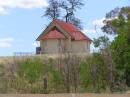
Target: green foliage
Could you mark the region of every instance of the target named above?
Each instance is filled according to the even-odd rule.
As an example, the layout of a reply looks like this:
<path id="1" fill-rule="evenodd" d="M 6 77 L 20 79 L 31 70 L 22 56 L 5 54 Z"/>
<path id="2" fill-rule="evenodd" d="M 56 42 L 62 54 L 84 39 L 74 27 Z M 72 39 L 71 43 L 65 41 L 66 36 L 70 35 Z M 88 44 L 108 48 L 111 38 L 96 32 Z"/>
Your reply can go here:
<path id="1" fill-rule="evenodd" d="M 86 89 L 88 90 L 86 91 L 97 92 L 101 92 L 105 90 L 107 86 L 107 82 L 106 77 L 107 69 L 104 63 L 103 57 L 100 55 L 102 54 L 94 53 L 92 57 L 88 58 L 86 61 L 81 64 L 80 69 L 81 85 Z"/>
<path id="2" fill-rule="evenodd" d="M 50 71 L 51 76 L 50 81 L 49 85 L 50 83 L 50 90 L 54 92 L 55 93 L 63 92 L 64 91 L 63 82 L 61 77 L 61 73 L 57 70 L 54 69 Z M 62 88 L 62 89 L 61 90 L 61 88 Z"/>
<path id="3" fill-rule="evenodd" d="M 91 78 L 92 80 L 91 72 L 91 68 L 92 58 L 88 58 L 87 60 L 80 65 L 80 76 L 81 84 L 83 87 L 87 87 L 91 84 L 92 84 Z"/>
<path id="4" fill-rule="evenodd" d="M 106 28 L 108 29 L 112 29 L 110 30 L 113 31 L 116 35 L 117 33 L 117 36 L 113 42 L 112 42 L 110 47 L 111 49 L 113 58 L 116 65 L 115 64 L 116 70 L 116 79 L 115 81 L 119 84 L 117 85 L 124 84 L 128 84 L 126 85 L 130 87 L 130 76 L 129 78 L 130 72 L 130 68 L 129 70 L 130 66 L 130 7 L 124 7 L 120 9 L 120 11 L 115 12 L 117 13 L 112 13 L 112 15 L 114 14 L 118 14 L 116 19 L 112 19 L 111 21 L 107 21 L 105 26 L 108 25 L 110 25 Z M 105 30 L 103 30 L 107 33 L 109 33 L 109 31 Z M 110 33 L 111 35 L 111 32 Z"/>
<path id="5" fill-rule="evenodd" d="M 9 87 L 12 92 L 14 91 L 20 93 L 44 93 L 55 92 L 53 93 L 59 92 L 63 92 L 64 89 L 60 89 L 63 88 L 63 84 L 61 79 L 61 75 L 59 71 L 53 66 L 51 65 L 54 63 L 52 59 L 48 60 L 48 61 L 47 65 L 44 64 L 41 59 L 36 58 L 34 59 L 28 59 L 24 61 L 19 64 L 18 63 L 17 72 L 16 70 L 15 75 L 12 75 L 12 76 L 8 82 Z M 44 78 L 48 79 L 47 80 L 47 89 L 44 88 Z"/>
<path id="6" fill-rule="evenodd" d="M 27 81 L 27 80 L 18 76 L 11 78 L 8 82 L 9 87 L 7 88 L 10 88 L 10 92 L 9 90 L 10 93 L 14 92 L 19 93 L 45 93 L 45 90 L 44 90 L 42 81 L 38 81 L 32 84 Z"/>
<path id="7" fill-rule="evenodd" d="M 46 66 L 40 61 L 42 60 L 37 59 L 31 60 L 33 59 L 29 59 L 27 60 L 21 64 L 20 65 L 18 68 L 18 72 L 17 70 L 18 74 L 18 76 L 19 76 L 23 78 L 27 79 L 27 81 L 30 81 L 28 82 L 33 83 L 43 78 L 43 75 L 45 72 L 46 71 L 44 67 Z"/>
<path id="8" fill-rule="evenodd" d="M 7 80 L 5 76 L 6 71 L 3 65 L 0 65 L 0 93 L 6 93 L 7 91 Z"/>
<path id="9" fill-rule="evenodd" d="M 118 35 L 118 36 L 113 43 L 112 42 L 111 48 L 113 51 L 112 55 L 113 53 L 113 58 L 116 64 L 116 69 L 120 71 L 116 73 L 120 73 L 118 75 L 121 75 L 118 77 L 123 77 L 122 81 L 123 79 L 125 81 L 126 79 L 126 83 L 129 87 L 130 86 L 130 82 L 129 84 L 130 78 L 129 77 L 130 71 L 129 67 L 130 63 L 130 46 L 127 42 L 126 40 L 128 39 L 124 36 L 123 38 L 123 35 Z M 123 72 L 121 73 L 119 72 Z"/>
<path id="10" fill-rule="evenodd" d="M 106 36 L 101 36 L 97 39 L 94 38 L 94 42 L 93 40 L 94 47 L 101 47 L 99 48 L 103 49 L 107 48 L 110 43 L 109 38 Z"/>
<path id="11" fill-rule="evenodd" d="M 44 89 L 44 80 L 43 82 L 44 77 L 48 77 L 45 75 L 47 75 L 49 68 L 47 65 L 43 64 L 42 60 L 37 58 L 33 59 L 35 58 L 31 59 L 28 59 L 24 61 L 19 64 L 18 65 L 17 70 L 14 75 L 11 75 L 13 76 L 9 79 L 8 84 L 10 89 L 12 89 L 9 91 L 14 91 L 14 90 L 18 92 L 19 93 L 44 93 L 46 92 L 47 94 L 47 90 Z"/>

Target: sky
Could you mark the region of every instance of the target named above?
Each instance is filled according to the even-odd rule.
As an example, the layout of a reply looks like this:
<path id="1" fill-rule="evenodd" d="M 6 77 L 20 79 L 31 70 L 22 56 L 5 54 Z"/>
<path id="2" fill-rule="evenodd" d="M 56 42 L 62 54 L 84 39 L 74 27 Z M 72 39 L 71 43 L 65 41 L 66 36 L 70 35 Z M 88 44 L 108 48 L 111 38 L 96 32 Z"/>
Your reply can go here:
<path id="1" fill-rule="evenodd" d="M 42 16 L 44 13 L 45 9 L 48 5 L 48 1 L 46 0 L 0 0 L 0 56 L 11 56 L 16 52 L 35 52 L 36 46 L 38 45 L 36 41 L 36 39 L 39 35 L 45 28 L 49 23 L 51 21 L 46 17 L 42 17 Z M 104 25 L 102 22 L 104 20 L 105 16 L 106 13 L 117 7 L 121 7 L 130 5 L 130 1 L 128 0 L 83 0 L 84 5 L 85 4 L 82 8 L 83 9 L 78 10 L 76 14 L 78 18 L 80 18 L 82 22 L 83 27 L 83 31 L 86 35 L 92 39 L 103 35 L 103 34 L 100 28 Z M 95 24 L 96 25 L 97 33 L 95 30 Z M 91 47 L 91 50 L 93 50 L 93 47 Z M 112 36 L 109 37 L 112 38 Z"/>

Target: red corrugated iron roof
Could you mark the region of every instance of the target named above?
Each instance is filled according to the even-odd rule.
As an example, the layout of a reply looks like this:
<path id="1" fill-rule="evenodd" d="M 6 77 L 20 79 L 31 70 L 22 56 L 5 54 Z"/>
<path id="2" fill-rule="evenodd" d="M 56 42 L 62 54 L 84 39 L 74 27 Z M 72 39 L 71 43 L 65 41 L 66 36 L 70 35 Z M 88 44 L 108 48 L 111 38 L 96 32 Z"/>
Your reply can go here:
<path id="1" fill-rule="evenodd" d="M 56 19 L 52 21 L 57 24 L 58 24 L 66 31 L 71 35 L 72 39 L 77 40 L 84 40 L 93 41 L 91 39 L 87 37 L 84 33 L 80 31 L 81 30 L 77 28 L 77 27 L 70 23 L 67 23 L 63 21 Z"/>
<path id="2" fill-rule="evenodd" d="M 65 37 L 62 33 L 55 29 L 51 31 L 44 35 L 40 37 L 41 40 L 48 39 L 64 39 Z"/>
<path id="3" fill-rule="evenodd" d="M 67 23 L 63 21 L 56 19 L 51 22 L 58 25 L 70 35 L 73 40 L 86 40 L 91 42 L 92 40 L 86 36 L 83 32 L 79 31 L 81 30 L 77 28 L 77 27 L 70 23 Z M 51 31 L 46 34 L 41 35 L 43 34 L 41 34 L 38 39 L 38 40 L 47 39 L 62 39 L 66 37 L 60 32 L 59 31 L 58 29 L 52 29 Z"/>

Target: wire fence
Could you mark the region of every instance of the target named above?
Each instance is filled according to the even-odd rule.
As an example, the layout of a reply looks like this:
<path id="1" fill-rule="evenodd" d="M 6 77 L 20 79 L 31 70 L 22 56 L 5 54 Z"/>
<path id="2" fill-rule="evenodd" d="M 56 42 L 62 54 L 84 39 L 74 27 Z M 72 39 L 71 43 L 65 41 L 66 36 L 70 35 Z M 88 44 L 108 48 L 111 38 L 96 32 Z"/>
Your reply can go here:
<path id="1" fill-rule="evenodd" d="M 16 52 L 15 51 L 14 56 L 32 56 L 36 54 L 35 52 Z"/>

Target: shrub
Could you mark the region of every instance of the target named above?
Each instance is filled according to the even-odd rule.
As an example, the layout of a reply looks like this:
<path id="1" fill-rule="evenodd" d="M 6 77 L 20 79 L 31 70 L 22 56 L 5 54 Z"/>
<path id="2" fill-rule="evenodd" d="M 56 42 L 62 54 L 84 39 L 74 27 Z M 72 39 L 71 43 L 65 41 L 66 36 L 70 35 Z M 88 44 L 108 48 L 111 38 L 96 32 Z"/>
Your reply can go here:
<path id="1" fill-rule="evenodd" d="M 5 74 L 6 70 L 5 72 L 5 69 L 3 65 L 0 65 L 0 93 L 6 93 L 7 91 L 7 80 Z"/>
<path id="2" fill-rule="evenodd" d="M 15 75 L 14 74 L 10 80 L 9 84 L 10 88 L 12 88 L 16 91 L 20 93 L 44 93 L 44 84 L 43 79 L 46 75 L 48 70 L 48 66 L 47 66 L 44 64 L 43 63 L 40 59 L 37 58 L 33 59 L 28 59 L 20 63 L 17 68 Z"/>

